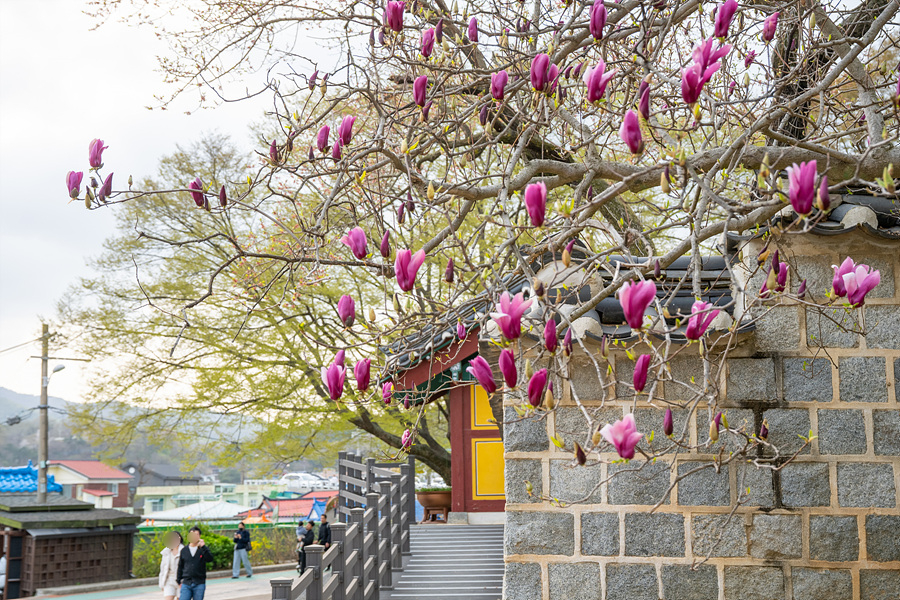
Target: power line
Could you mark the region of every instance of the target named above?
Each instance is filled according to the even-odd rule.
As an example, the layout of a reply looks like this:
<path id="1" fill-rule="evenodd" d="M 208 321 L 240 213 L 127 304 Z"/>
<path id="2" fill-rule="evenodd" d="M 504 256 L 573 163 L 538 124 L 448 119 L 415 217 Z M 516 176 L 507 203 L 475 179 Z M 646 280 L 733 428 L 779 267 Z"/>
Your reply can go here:
<path id="1" fill-rule="evenodd" d="M 39 337 L 13 346 L 0 350 L 0 354 L 13 350 L 20 348 L 27 345 L 41 340 L 43 338 Z"/>

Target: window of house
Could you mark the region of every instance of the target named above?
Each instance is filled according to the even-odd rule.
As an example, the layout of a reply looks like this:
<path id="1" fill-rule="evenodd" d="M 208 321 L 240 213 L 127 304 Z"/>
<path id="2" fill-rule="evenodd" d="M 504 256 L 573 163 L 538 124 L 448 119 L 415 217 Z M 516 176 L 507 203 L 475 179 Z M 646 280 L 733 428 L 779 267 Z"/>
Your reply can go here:
<path id="1" fill-rule="evenodd" d="M 108 483 L 107 486 L 107 490 L 112 493 L 113 493 L 114 497 L 118 497 L 118 484 L 116 483 Z"/>
<path id="2" fill-rule="evenodd" d="M 152 499 L 148 499 L 147 502 L 150 512 L 155 512 L 162 511 L 164 506 L 164 499 L 160 498 L 154 498 Z"/>

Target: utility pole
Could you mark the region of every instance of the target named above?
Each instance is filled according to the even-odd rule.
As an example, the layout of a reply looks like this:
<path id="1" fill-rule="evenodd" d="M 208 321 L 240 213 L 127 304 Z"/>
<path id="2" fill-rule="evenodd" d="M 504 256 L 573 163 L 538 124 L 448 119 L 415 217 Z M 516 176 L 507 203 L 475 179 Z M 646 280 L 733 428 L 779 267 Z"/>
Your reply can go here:
<path id="1" fill-rule="evenodd" d="M 48 373 L 49 353 L 49 325 L 43 322 L 42 329 L 41 382 L 41 398 L 39 407 L 40 413 L 40 426 L 38 478 L 37 504 L 46 504 L 47 494 L 48 440 L 48 391 L 49 377 Z"/>

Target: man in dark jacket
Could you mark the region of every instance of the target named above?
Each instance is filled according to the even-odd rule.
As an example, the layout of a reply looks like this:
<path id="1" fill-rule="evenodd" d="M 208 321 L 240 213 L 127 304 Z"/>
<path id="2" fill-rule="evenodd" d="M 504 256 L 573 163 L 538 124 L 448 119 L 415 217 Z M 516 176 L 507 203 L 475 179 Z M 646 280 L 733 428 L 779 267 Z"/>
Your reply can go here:
<path id="1" fill-rule="evenodd" d="M 252 569 L 249 558 L 250 542 L 250 536 L 242 521 L 238 526 L 238 530 L 234 535 L 234 552 L 232 570 L 232 579 L 238 579 L 242 563 L 247 572 L 247 578 L 252 578 Z"/>
<path id="2" fill-rule="evenodd" d="M 315 539 L 315 534 L 312 521 L 308 521 L 303 523 L 301 528 L 298 528 L 298 532 L 303 531 L 302 535 L 298 535 L 298 568 L 301 573 L 306 569 L 306 560 L 305 547 L 313 544 Z"/>
<path id="3" fill-rule="evenodd" d="M 181 587 L 180 600 L 203 600 L 205 593 L 207 564 L 214 561 L 209 549 L 201 537 L 201 530 L 197 525 L 189 529 L 188 538 L 189 544 L 183 547 L 181 552 L 176 575 L 176 581 Z"/>
<path id="4" fill-rule="evenodd" d="M 320 524 L 318 532 L 318 544 L 323 545 L 326 551 L 331 546 L 331 530 L 327 518 L 327 514 L 323 513 L 321 516 Z"/>

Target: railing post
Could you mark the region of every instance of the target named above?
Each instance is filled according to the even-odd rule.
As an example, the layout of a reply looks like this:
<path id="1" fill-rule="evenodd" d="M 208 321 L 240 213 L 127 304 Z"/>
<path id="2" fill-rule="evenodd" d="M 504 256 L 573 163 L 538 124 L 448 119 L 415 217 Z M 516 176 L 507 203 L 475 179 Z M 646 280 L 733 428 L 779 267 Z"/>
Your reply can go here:
<path id="1" fill-rule="evenodd" d="M 324 577 L 322 565 L 322 561 L 324 550 L 324 546 L 316 544 L 304 547 L 306 555 L 307 563 L 307 569 L 313 568 L 314 572 L 314 577 L 313 581 L 306 591 L 306 600 L 324 600 L 323 595 L 323 581 Z"/>
<path id="2" fill-rule="evenodd" d="M 375 492 L 379 491 L 375 487 L 375 477 L 374 473 L 375 463 L 376 462 L 374 458 L 366 458 L 366 474 L 365 479 L 367 483 L 367 493 Z"/>
<path id="3" fill-rule="evenodd" d="M 351 578 L 357 578 L 358 584 L 355 592 L 352 597 L 346 600 L 364 600 L 364 596 L 366 584 L 364 572 L 366 557 L 366 552 L 364 540 L 365 534 L 365 530 L 364 517 L 365 509 L 361 508 L 356 508 L 351 510 L 350 518 L 351 524 L 355 524 L 357 533 L 353 541 L 352 550 L 356 550 L 357 554 L 357 559 L 352 572 L 347 576 Z"/>
<path id="4" fill-rule="evenodd" d="M 332 525 L 332 544 L 337 544 L 338 548 L 337 555 L 331 565 L 333 575 L 338 578 L 338 584 L 332 596 L 332 600 L 345 600 L 345 594 L 347 577 L 345 577 L 346 569 L 346 561 L 348 553 L 346 546 L 346 532 L 348 525 L 345 523 L 336 523 Z"/>
<path id="5" fill-rule="evenodd" d="M 379 527 L 379 546 L 384 541 L 383 551 L 379 552 L 379 563 L 385 566 L 380 582 L 381 589 L 393 589 L 392 582 L 392 572 L 391 549 L 392 544 L 391 529 L 392 525 L 391 518 L 391 490 L 392 486 L 390 482 L 380 482 L 380 495 L 379 504 L 384 501 L 384 508 L 382 512 L 383 519 L 379 522 L 384 524 Z"/>
<path id="6" fill-rule="evenodd" d="M 347 457 L 347 452 L 343 451 L 339 451 L 338 456 L 338 463 L 339 493 L 336 512 L 338 520 L 342 522 L 346 522 L 345 510 L 347 507 L 347 502 L 346 498 L 343 494 L 347 488 L 347 483 L 345 477 L 347 473 L 346 467 L 342 463 Z"/>
<path id="7" fill-rule="evenodd" d="M 272 600 L 290 600 L 290 598 L 292 587 L 292 579 L 270 579 L 271 591 L 271 596 Z"/>
<path id="8" fill-rule="evenodd" d="M 373 559 L 373 569 L 371 577 L 375 584 L 374 586 L 376 597 L 380 588 L 381 581 L 379 577 L 381 556 L 380 551 L 380 537 L 379 533 L 380 527 L 379 496 L 377 492 L 371 491 L 366 495 L 367 501 L 367 508 L 373 509 L 373 513 L 371 527 L 371 531 L 373 535 L 371 551 Z"/>
<path id="9" fill-rule="evenodd" d="M 390 553 L 392 566 L 393 570 L 399 571 L 403 570 L 401 549 L 402 539 L 403 515 L 402 490 L 402 476 L 400 473 L 391 475 L 391 511 L 392 515 L 391 538 L 391 549 Z"/>
<path id="10" fill-rule="evenodd" d="M 415 517 L 414 492 L 414 481 L 415 475 L 414 466 L 410 464 L 400 466 L 403 483 L 402 487 L 401 502 L 402 509 L 401 520 L 401 551 L 402 555 L 410 555 L 410 526 L 412 521 Z M 412 490 L 409 488 L 412 480 Z M 407 535 L 402 536 L 403 532 Z"/>

